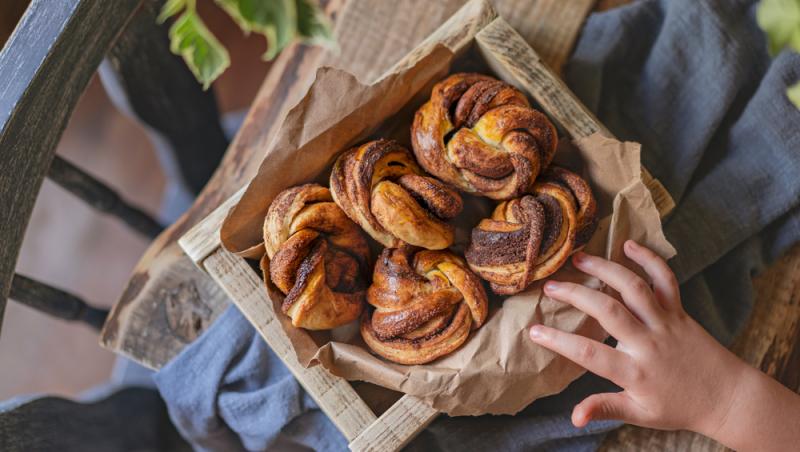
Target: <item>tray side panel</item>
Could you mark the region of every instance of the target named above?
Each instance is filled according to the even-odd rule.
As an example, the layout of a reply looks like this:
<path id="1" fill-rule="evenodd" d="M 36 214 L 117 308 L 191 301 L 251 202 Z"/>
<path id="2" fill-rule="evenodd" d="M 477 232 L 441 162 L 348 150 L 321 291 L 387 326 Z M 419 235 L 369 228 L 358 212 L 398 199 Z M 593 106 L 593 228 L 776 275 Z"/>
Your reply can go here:
<path id="1" fill-rule="evenodd" d="M 193 262 L 199 263 L 221 246 L 220 231 L 221 226 L 229 210 L 238 203 L 246 188 L 243 187 L 230 197 L 199 223 L 194 226 L 185 234 L 177 240 L 180 246 Z"/>
<path id="2" fill-rule="evenodd" d="M 409 395 L 405 395 L 372 424 L 350 443 L 350 449 L 355 452 L 378 451 L 394 451 L 402 448 L 433 421 L 439 413 L 420 399 Z"/>
<path id="3" fill-rule="evenodd" d="M 306 368 L 299 363 L 289 341 L 278 320 L 261 281 L 244 259 L 236 256 L 220 247 L 204 260 L 205 269 L 223 289 L 258 331 L 271 348 L 286 365 L 323 411 L 334 423 L 349 441 L 353 440 L 377 419 L 375 415 L 347 381 L 331 374 L 320 366 Z"/>

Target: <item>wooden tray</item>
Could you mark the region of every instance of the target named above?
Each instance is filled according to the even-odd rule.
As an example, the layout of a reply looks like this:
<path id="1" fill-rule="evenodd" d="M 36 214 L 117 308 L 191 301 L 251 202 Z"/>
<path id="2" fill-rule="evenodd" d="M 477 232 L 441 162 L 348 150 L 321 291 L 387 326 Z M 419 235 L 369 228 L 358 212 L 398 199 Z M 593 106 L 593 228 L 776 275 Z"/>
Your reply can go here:
<path id="1" fill-rule="evenodd" d="M 305 368 L 299 362 L 277 317 L 284 314 L 275 312 L 260 278 L 248 262 L 222 248 L 219 237 L 219 229 L 229 209 L 237 203 L 243 191 L 239 191 L 178 241 L 188 256 L 222 288 L 348 440 L 352 450 L 399 450 L 437 416 L 438 412 L 414 396 L 401 394 L 366 383 L 350 382 L 331 374 L 320 366 Z M 459 55 L 477 55 L 495 75 L 525 91 L 557 125 L 560 133 L 576 139 L 598 132 L 611 136 L 609 132 L 548 67 L 514 29 L 498 16 L 485 0 L 472 0 L 406 57 L 422 52 L 436 42 L 444 42 Z M 660 183 L 643 170 L 643 180 L 650 190 L 663 218 L 674 206 L 674 202 Z"/>

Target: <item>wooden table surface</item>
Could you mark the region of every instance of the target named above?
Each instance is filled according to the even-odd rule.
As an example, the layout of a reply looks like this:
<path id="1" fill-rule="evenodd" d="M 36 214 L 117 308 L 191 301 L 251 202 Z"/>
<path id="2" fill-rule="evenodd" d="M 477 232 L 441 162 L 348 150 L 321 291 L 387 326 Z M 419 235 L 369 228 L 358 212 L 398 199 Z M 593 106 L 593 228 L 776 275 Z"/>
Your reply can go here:
<path id="1" fill-rule="evenodd" d="M 201 333 L 229 303 L 219 288 L 182 253 L 176 242 L 179 237 L 243 186 L 254 174 L 284 115 L 306 90 L 320 65 L 336 66 L 350 71 L 365 81 L 374 80 L 455 11 L 464 0 L 446 0 L 435 2 L 424 0 L 328 0 L 325 8 L 334 19 L 340 50 L 336 55 L 300 45 L 290 47 L 280 55 L 264 82 L 243 125 L 217 171 L 189 211 L 154 241 L 137 266 L 126 289 L 103 330 L 101 341 L 104 346 L 154 369 L 161 367 Z M 756 279 L 758 298 L 750 324 L 734 346 L 736 353 L 796 391 L 800 388 L 800 245 Z M 497 9 L 555 70 L 559 71 L 569 56 L 587 14 L 592 11 L 616 7 L 631 0 L 493 0 Z M 610 435 L 602 448 L 609 450 L 720 450 L 722 446 L 702 436 L 686 432 L 663 432 L 627 426 Z"/>

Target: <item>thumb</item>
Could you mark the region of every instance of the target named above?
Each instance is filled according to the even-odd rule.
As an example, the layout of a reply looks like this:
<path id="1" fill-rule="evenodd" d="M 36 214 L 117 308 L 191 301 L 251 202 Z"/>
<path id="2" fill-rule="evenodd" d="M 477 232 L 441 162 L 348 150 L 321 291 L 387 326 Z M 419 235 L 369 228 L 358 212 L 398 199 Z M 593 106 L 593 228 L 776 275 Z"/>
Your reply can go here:
<path id="1" fill-rule="evenodd" d="M 604 393 L 591 395 L 574 407 L 572 414 L 572 421 L 575 426 L 580 428 L 586 426 L 590 420 L 618 420 L 627 421 L 633 417 L 633 411 L 630 400 L 622 391 L 618 393 Z"/>

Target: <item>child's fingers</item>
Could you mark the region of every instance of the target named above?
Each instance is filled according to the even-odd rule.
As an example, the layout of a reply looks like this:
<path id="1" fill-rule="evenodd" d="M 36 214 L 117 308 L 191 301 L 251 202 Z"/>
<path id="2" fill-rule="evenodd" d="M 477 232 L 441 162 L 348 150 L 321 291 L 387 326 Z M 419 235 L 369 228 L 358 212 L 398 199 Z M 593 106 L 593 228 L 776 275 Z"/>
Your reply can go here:
<path id="1" fill-rule="evenodd" d="M 579 252 L 574 255 L 573 260 L 574 265 L 580 270 L 598 278 L 620 293 L 626 306 L 640 319 L 646 324 L 653 325 L 660 321 L 662 308 L 654 299 L 654 295 L 649 285 L 640 277 L 630 270 L 621 265 L 602 258 Z"/>
<path id="2" fill-rule="evenodd" d="M 651 250 L 638 244 L 635 241 L 629 240 L 625 242 L 624 249 L 625 254 L 632 260 L 641 266 L 653 281 L 653 287 L 656 298 L 664 308 L 670 309 L 675 308 L 680 306 L 680 300 L 679 289 L 676 277 L 665 261 L 659 256 Z"/>
<path id="3" fill-rule="evenodd" d="M 624 369 L 631 367 L 626 365 L 629 359 L 627 355 L 605 344 L 575 334 L 567 333 L 542 325 L 534 325 L 530 330 L 530 336 L 533 341 L 567 358 L 588 370 L 617 384 L 623 386 L 625 382 L 623 373 Z"/>
<path id="4" fill-rule="evenodd" d="M 634 317 L 622 303 L 610 296 L 596 290 L 591 289 L 579 284 L 564 282 L 548 281 L 544 286 L 544 290 L 547 295 L 555 299 L 569 304 L 595 318 L 608 333 L 620 340 L 629 340 L 644 331 L 644 327 L 641 322 Z"/>
<path id="5" fill-rule="evenodd" d="M 621 420 L 627 422 L 632 422 L 635 418 L 635 407 L 624 392 L 618 393 L 603 393 L 591 395 L 574 407 L 572 414 L 572 421 L 575 426 L 580 428 L 586 426 L 590 420 Z"/>

